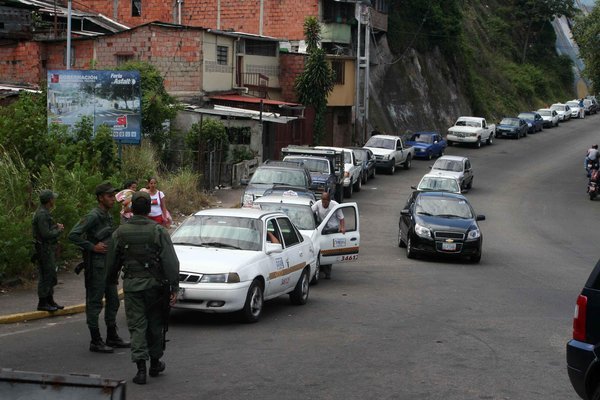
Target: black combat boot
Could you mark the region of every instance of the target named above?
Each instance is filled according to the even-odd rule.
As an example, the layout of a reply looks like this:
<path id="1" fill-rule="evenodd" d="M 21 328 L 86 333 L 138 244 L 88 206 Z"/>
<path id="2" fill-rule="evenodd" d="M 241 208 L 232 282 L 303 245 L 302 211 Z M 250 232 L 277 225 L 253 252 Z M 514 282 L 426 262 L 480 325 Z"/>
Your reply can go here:
<path id="1" fill-rule="evenodd" d="M 116 326 L 108 326 L 107 329 L 107 337 L 106 344 L 114 348 L 131 348 L 131 343 L 123 340 L 118 334 Z"/>
<path id="2" fill-rule="evenodd" d="M 90 347 L 89 350 L 93 352 L 106 353 L 113 353 L 114 351 L 112 347 L 106 345 L 101 336 L 99 329 L 95 328 L 95 329 L 90 328 L 90 331 L 92 339 L 90 343 Z"/>
<path id="3" fill-rule="evenodd" d="M 164 371 L 166 367 L 166 364 L 162 361 L 156 358 L 151 358 L 150 363 L 149 375 L 152 377 L 156 377 L 160 374 L 159 373 Z"/>
<path id="4" fill-rule="evenodd" d="M 57 311 L 57 307 L 54 306 L 48 303 L 48 297 L 42 298 L 40 296 L 37 308 L 38 311 L 43 311 L 52 312 Z"/>
<path id="5" fill-rule="evenodd" d="M 48 297 L 47 296 L 48 304 L 49 304 L 54 307 L 55 307 L 59 310 L 65 309 L 64 308 L 64 306 L 57 304 L 53 298 L 53 295 L 52 295 Z"/>
<path id="6" fill-rule="evenodd" d="M 137 384 L 146 384 L 147 377 L 146 374 L 146 364 L 145 360 L 138 360 L 137 362 L 136 360 L 137 369 L 138 369 L 136 374 L 132 381 Z"/>

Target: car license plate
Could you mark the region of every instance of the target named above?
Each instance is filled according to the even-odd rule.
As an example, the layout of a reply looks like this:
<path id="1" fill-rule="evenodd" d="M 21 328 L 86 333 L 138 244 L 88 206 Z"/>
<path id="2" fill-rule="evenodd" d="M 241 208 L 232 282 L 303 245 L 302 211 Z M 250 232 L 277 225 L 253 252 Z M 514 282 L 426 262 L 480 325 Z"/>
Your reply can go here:
<path id="1" fill-rule="evenodd" d="M 178 288 L 177 299 L 180 300 L 184 300 L 184 298 L 185 288 Z"/>
<path id="2" fill-rule="evenodd" d="M 447 251 L 456 251 L 456 244 L 454 243 L 442 243 L 442 250 Z"/>

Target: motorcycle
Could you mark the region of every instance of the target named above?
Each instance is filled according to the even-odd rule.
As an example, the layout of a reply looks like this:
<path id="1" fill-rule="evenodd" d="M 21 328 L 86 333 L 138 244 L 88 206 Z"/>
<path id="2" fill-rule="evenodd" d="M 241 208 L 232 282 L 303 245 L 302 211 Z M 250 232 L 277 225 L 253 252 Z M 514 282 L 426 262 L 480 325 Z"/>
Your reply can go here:
<path id="1" fill-rule="evenodd" d="M 589 196 L 590 200 L 594 200 L 600 193 L 600 171 L 597 169 L 592 169 L 590 175 L 590 177 L 587 188 L 587 192 Z"/>
<path id="2" fill-rule="evenodd" d="M 598 160 L 590 160 L 586 158 L 585 166 L 587 177 L 590 178 L 593 170 L 599 170 L 600 168 L 600 164 Z"/>

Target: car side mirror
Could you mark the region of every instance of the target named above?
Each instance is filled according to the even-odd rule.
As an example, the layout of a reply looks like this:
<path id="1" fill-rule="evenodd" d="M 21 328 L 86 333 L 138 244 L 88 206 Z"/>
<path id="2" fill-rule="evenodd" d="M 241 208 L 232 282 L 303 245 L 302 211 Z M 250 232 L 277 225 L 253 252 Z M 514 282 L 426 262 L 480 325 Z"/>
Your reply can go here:
<path id="1" fill-rule="evenodd" d="M 241 179 L 240 180 L 240 185 L 243 186 L 247 186 L 249 182 L 249 179 L 245 178 Z"/>
<path id="2" fill-rule="evenodd" d="M 485 215 L 477 215 L 476 217 L 476 221 L 482 221 L 486 220 L 486 219 Z"/>
<path id="3" fill-rule="evenodd" d="M 283 248 L 281 244 L 279 243 L 273 243 L 267 242 L 266 247 L 266 255 L 280 253 L 283 251 Z"/>
<path id="4" fill-rule="evenodd" d="M 401 215 L 404 216 L 409 216 L 410 214 L 410 210 L 408 209 L 405 209 L 401 210 Z"/>
<path id="5" fill-rule="evenodd" d="M 415 186 L 411 186 L 412 191 L 413 190 L 417 190 L 417 187 Z"/>

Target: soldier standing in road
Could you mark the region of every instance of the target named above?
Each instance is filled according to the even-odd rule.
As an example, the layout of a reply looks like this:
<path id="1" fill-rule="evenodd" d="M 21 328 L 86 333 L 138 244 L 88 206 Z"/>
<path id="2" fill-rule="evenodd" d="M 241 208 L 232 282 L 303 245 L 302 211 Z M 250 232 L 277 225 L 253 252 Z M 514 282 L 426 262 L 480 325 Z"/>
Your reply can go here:
<path id="1" fill-rule="evenodd" d="M 35 253 L 34 257 L 38 265 L 39 278 L 38 285 L 38 295 L 39 299 L 37 310 L 44 311 L 54 311 L 65 308 L 56 303 L 53 297 L 54 287 L 57 283 L 57 269 L 55 263 L 55 254 L 58 238 L 64 230 L 64 226 L 59 223 L 55 223 L 52 218 L 51 211 L 54 207 L 58 194 L 50 190 L 42 190 L 39 195 L 40 205 L 34 215 L 32 222 L 32 230 L 35 243 Z"/>
<path id="2" fill-rule="evenodd" d="M 109 210 L 114 206 L 116 189 L 109 183 L 104 183 L 97 186 L 95 192 L 98 203 L 97 207 L 92 210 L 73 227 L 68 237 L 70 241 L 81 248 L 83 252 L 85 269 L 86 303 L 86 314 L 87 324 L 91 334 L 90 352 L 113 353 L 113 347 L 122 348 L 127 348 L 131 345 L 118 336 L 116 322 L 116 317 L 119 306 L 117 284 L 106 284 L 106 274 L 105 259 L 113 228 L 113 219 Z M 107 328 L 106 344 L 102 339 L 99 328 L 99 316 L 103 306 L 102 301 L 104 297 L 106 301 L 104 318 Z"/>
<path id="3" fill-rule="evenodd" d="M 113 285 L 117 283 L 119 271 L 123 266 L 123 285 L 125 296 L 125 307 L 128 326 L 132 342 L 131 358 L 138 368 L 133 383 L 146 384 L 146 360 L 150 359 L 149 376 L 155 377 L 165 370 L 165 364 L 161 359 L 165 346 L 165 336 L 170 306 L 175 305 L 179 274 L 179 262 L 169 235 L 166 229 L 148 217 L 151 207 L 151 199 L 148 193 L 140 191 L 133 194 L 131 205 L 133 216 L 128 223 L 120 226 L 113 234 L 107 257 L 108 283 Z"/>

